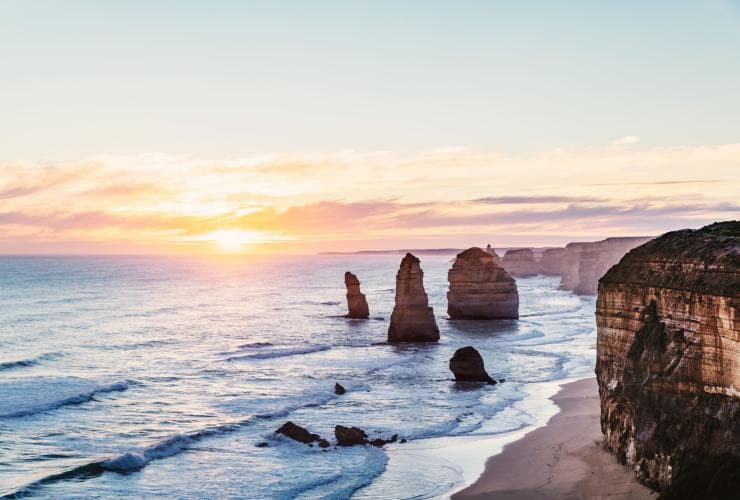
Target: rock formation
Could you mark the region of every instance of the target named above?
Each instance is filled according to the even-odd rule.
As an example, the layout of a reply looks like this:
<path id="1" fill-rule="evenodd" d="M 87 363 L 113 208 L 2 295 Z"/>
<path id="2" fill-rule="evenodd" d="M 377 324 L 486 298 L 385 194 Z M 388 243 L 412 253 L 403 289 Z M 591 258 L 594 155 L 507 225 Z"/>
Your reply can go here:
<path id="1" fill-rule="evenodd" d="M 349 271 L 345 273 L 344 280 L 347 291 L 346 298 L 347 296 L 348 311 L 347 318 L 358 319 L 367 319 L 369 316 L 369 310 L 365 295 L 360 290 L 360 282 L 354 274 Z"/>
<path id="2" fill-rule="evenodd" d="M 367 434 L 361 429 L 357 427 L 346 427 L 338 424 L 335 428 L 335 437 L 339 446 L 352 446 L 367 443 Z"/>
<path id="3" fill-rule="evenodd" d="M 565 248 L 561 261 L 561 282 L 560 289 L 573 291 L 578 294 L 587 295 L 596 295 L 598 280 L 630 250 L 650 240 L 650 237 L 619 237 L 617 238 L 608 238 L 602 241 L 569 243 Z"/>
<path id="4" fill-rule="evenodd" d="M 586 245 L 581 248 L 578 270 L 578 280 L 573 290 L 576 294 L 593 295 L 597 292 L 598 280 L 630 250 L 650 240 L 650 238 L 640 237 L 620 237 L 618 238 L 609 238 Z"/>
<path id="5" fill-rule="evenodd" d="M 423 272 L 421 268 L 419 259 L 408 252 L 403 259 L 396 277 L 395 305 L 391 316 L 388 334 L 388 342 L 435 342 L 439 340 L 439 331 L 434 317 L 433 310 L 428 304 L 428 298 L 423 285 Z"/>
<path id="6" fill-rule="evenodd" d="M 449 290 L 447 294 L 448 302 L 448 314 L 453 319 L 477 319 L 518 318 L 518 307 L 519 303 L 517 289 L 514 279 L 509 276 L 504 269 L 496 264 L 491 254 L 477 247 L 473 247 L 457 255 L 456 259 L 452 267 L 448 272 Z"/>
<path id="7" fill-rule="evenodd" d="M 334 392 L 337 395 L 342 395 L 346 393 L 346 389 L 340 384 L 339 383 L 335 383 Z"/>
<path id="8" fill-rule="evenodd" d="M 647 485 L 664 493 L 664 498 L 732 498 L 740 484 L 740 293 L 740 221 L 713 224 L 702 229 L 671 232 L 633 249 L 600 280 L 596 308 L 598 334 L 596 371 L 601 401 L 601 425 L 606 446 L 617 455 L 620 461 L 634 467 L 639 479 Z"/>
<path id="9" fill-rule="evenodd" d="M 449 367 L 455 376 L 456 381 L 472 381 L 485 382 L 489 384 L 496 384 L 497 382 L 491 378 L 485 370 L 484 362 L 478 351 L 471 346 L 467 346 L 457 350 L 449 362 Z"/>
<path id="10" fill-rule="evenodd" d="M 540 269 L 542 274 L 551 275 L 561 275 L 563 271 L 563 262 L 566 250 L 563 248 L 551 248 L 543 251 L 540 261 Z"/>
<path id="11" fill-rule="evenodd" d="M 489 244 L 488 244 L 485 251 L 493 256 L 493 260 L 496 264 L 500 265 L 501 258 L 500 257 L 496 252 L 494 248 Z"/>
<path id="12" fill-rule="evenodd" d="M 534 276 L 540 273 L 540 266 L 534 257 L 534 252 L 529 248 L 510 250 L 505 253 L 501 263 L 502 267 L 512 276 L 525 277 L 530 276 Z"/>
<path id="13" fill-rule="evenodd" d="M 310 445 L 315 442 L 322 448 L 326 448 L 330 446 L 328 441 L 317 434 L 311 433 L 306 429 L 290 421 L 288 421 L 275 431 L 277 433 L 282 434 L 289 438 L 302 443 Z"/>

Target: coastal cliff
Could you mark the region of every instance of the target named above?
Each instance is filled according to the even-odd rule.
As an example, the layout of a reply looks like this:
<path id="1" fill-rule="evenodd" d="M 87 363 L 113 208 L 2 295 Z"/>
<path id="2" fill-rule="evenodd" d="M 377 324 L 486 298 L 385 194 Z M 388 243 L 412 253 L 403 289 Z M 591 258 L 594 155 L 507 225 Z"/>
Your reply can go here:
<path id="1" fill-rule="evenodd" d="M 477 247 L 473 247 L 457 255 L 455 262 L 448 273 L 449 289 L 447 296 L 448 300 L 448 313 L 452 319 L 475 319 L 518 318 L 518 310 L 519 300 L 515 282 L 502 267 L 496 264 L 493 255 Z"/>
<path id="2" fill-rule="evenodd" d="M 740 222 L 716 223 L 701 229 L 671 232 L 633 249 L 600 280 L 596 308 L 598 334 L 596 371 L 601 402 L 601 426 L 606 447 L 618 456 L 619 460 L 634 467 L 639 480 L 662 493 L 665 498 L 731 498 L 740 482 L 740 328 L 738 316 L 740 301 Z"/>

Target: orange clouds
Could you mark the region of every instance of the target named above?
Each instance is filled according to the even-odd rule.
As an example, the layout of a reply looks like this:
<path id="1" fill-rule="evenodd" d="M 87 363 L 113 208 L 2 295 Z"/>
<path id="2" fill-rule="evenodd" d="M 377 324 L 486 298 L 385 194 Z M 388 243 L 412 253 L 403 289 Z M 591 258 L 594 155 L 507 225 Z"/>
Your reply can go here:
<path id="1" fill-rule="evenodd" d="M 565 241 L 571 237 L 591 238 L 621 234 L 655 234 L 678 227 L 699 226 L 711 221 L 740 217 L 737 201 L 740 185 L 736 174 L 740 159 L 740 144 L 718 146 L 637 150 L 629 146 L 560 150 L 524 155 L 509 155 L 453 149 L 398 155 L 388 152 L 354 152 L 284 157 L 269 156 L 214 160 L 156 155 L 127 158 L 99 158 L 92 161 L 54 165 L 0 165 L 0 252 L 77 248 L 116 241 L 116 251 L 209 251 L 202 244 L 212 234 L 249 234 L 251 250 L 260 250 L 259 241 L 282 245 L 284 250 L 331 250 L 334 244 L 379 247 L 390 245 L 458 246 L 490 239 L 500 242 Z"/>

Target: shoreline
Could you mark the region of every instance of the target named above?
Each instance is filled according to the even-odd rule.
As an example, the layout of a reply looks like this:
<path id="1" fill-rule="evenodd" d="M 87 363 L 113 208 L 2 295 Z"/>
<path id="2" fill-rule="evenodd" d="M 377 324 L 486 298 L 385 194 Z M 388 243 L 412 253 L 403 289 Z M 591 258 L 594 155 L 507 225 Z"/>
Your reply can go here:
<path id="1" fill-rule="evenodd" d="M 638 500 L 656 498 L 656 493 L 639 483 L 631 469 L 618 463 L 616 458 L 602 448 L 599 418 L 599 401 L 595 377 L 559 381 L 560 390 L 549 398 L 559 409 L 544 425 L 526 429 L 521 437 L 504 445 L 502 450 L 490 449 L 483 473 L 472 484 L 468 482 L 461 488 L 446 496 L 456 500 L 475 500 L 488 498 L 515 499 L 570 498 L 622 498 Z"/>

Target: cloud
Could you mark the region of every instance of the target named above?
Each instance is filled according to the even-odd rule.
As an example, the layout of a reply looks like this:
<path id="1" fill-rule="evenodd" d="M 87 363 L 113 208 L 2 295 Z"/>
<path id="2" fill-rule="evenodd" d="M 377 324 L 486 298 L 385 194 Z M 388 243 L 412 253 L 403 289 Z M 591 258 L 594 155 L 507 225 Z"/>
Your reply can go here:
<path id="1" fill-rule="evenodd" d="M 545 195 L 536 196 L 495 196 L 480 198 L 471 201 L 475 203 L 498 204 L 552 204 L 563 203 L 586 202 L 591 202 L 608 201 L 603 198 L 590 197 Z"/>
<path id="2" fill-rule="evenodd" d="M 610 143 L 614 146 L 624 146 L 631 145 L 635 144 L 639 142 L 639 138 L 637 136 L 629 135 L 625 136 L 615 139 Z"/>

